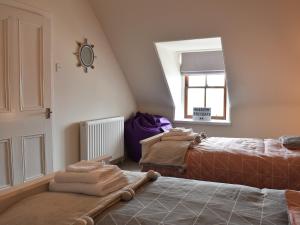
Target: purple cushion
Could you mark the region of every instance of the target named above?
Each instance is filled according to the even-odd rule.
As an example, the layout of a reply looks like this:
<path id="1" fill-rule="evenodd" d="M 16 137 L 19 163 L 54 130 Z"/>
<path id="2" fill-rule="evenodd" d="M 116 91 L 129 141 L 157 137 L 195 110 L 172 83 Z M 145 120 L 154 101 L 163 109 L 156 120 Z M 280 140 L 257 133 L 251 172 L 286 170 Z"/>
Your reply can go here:
<path id="1" fill-rule="evenodd" d="M 150 114 L 137 112 L 135 116 L 129 119 L 125 123 L 125 144 L 127 153 L 129 157 L 133 160 L 137 162 L 141 159 L 141 145 L 139 142 L 144 139 L 155 135 L 168 130 L 172 128 L 171 122 L 167 118 L 157 115 L 152 115 Z"/>

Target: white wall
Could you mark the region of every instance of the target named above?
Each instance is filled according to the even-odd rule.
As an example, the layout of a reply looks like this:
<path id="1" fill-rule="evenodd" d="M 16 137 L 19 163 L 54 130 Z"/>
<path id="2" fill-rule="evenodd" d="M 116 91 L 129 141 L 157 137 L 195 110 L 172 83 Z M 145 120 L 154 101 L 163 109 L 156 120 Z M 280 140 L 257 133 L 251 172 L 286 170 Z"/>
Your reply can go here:
<path id="1" fill-rule="evenodd" d="M 231 126 L 193 126 L 197 130 L 206 130 L 210 135 L 219 136 L 227 136 L 274 137 L 284 134 L 300 134 L 300 35 L 300 0 L 228 0 L 224 1 L 216 0 L 128 0 L 124 1 L 114 0 L 90 0 L 100 20 L 123 70 L 129 82 L 140 109 L 172 116 L 173 110 L 171 97 L 165 82 L 153 42 L 157 42 L 212 37 L 222 37 L 231 106 Z"/>
<path id="2" fill-rule="evenodd" d="M 164 76 L 170 92 L 171 97 L 172 95 L 173 104 L 176 108 L 176 109 L 175 113 L 180 115 L 181 111 L 177 108 L 181 108 L 182 92 L 180 91 L 182 84 L 182 77 L 180 73 L 179 62 L 179 53 L 170 50 L 166 48 L 161 44 L 156 44 L 157 52 L 158 56 L 160 57 L 160 61 L 163 71 Z"/>
<path id="3" fill-rule="evenodd" d="M 98 118 L 102 118 L 123 115 L 127 117 L 136 109 L 135 101 L 129 88 L 126 80 L 116 60 L 99 22 L 95 16 L 90 4 L 87 0 L 17 0 L 29 5 L 46 11 L 52 14 L 52 41 L 53 45 L 52 50 L 53 56 L 54 102 L 53 134 L 54 138 L 54 170 L 61 169 L 66 165 L 79 160 L 79 121 Z M 77 60 L 73 54 L 76 50 L 76 41 L 82 41 L 86 38 L 95 45 L 94 50 L 97 57 L 95 60 L 95 70 L 91 70 L 86 75 L 81 68 L 76 67 Z M 55 72 L 54 67 L 54 63 L 60 63 L 62 67 L 61 71 Z"/>

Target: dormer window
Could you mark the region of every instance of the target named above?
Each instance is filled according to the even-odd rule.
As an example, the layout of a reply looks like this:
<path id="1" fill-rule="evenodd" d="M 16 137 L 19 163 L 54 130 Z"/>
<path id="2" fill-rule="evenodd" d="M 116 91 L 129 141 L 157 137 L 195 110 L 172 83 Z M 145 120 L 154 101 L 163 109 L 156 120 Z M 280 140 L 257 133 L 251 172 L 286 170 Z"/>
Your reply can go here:
<path id="1" fill-rule="evenodd" d="M 213 124 L 230 124 L 230 104 L 227 87 L 227 82 L 223 52 L 222 42 L 220 37 L 208 38 L 176 41 L 155 43 L 166 81 L 173 101 L 174 109 L 174 121 Z M 192 116 L 194 107 L 206 107 L 211 108 L 212 121 L 193 121 Z"/>
<path id="2" fill-rule="evenodd" d="M 226 102 L 227 96 L 224 61 L 223 57 L 223 53 L 220 49 L 216 51 L 210 51 L 188 52 L 181 54 L 181 64 L 180 71 L 183 76 L 184 74 L 184 118 L 192 118 L 193 110 L 194 107 L 211 107 L 212 119 L 221 120 L 226 120 Z"/>

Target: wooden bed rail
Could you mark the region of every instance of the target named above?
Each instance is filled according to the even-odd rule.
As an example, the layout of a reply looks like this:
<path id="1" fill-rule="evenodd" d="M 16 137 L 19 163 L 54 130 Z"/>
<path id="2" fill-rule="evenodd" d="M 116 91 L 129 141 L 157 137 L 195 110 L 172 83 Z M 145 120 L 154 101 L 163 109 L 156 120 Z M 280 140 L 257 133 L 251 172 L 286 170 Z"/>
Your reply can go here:
<path id="1" fill-rule="evenodd" d="M 0 191 L 0 213 L 1 213 L 6 209 L 17 202 L 29 196 L 43 192 L 48 190 L 50 180 L 54 178 L 54 173 L 50 174 L 32 181 L 27 182 L 23 184 Z"/>
<path id="2" fill-rule="evenodd" d="M 150 170 L 140 179 L 136 182 L 114 193 L 110 198 L 103 200 L 103 202 L 93 209 L 89 211 L 75 221 L 76 222 L 71 225 L 94 225 L 94 219 L 111 206 L 115 204 L 120 201 L 128 201 L 132 199 L 135 194 L 135 191 L 146 183 L 151 181 L 155 181 L 160 175 L 154 171 Z"/>
<path id="3" fill-rule="evenodd" d="M 111 161 L 112 157 L 112 156 L 105 155 L 103 156 L 97 157 L 89 161 L 104 162 L 106 164 L 107 164 Z"/>
<path id="4" fill-rule="evenodd" d="M 155 135 L 151 137 L 141 140 L 140 143 L 140 144 L 144 145 L 142 144 L 153 144 L 159 141 L 160 141 L 161 137 L 162 137 L 163 133 L 162 133 Z"/>

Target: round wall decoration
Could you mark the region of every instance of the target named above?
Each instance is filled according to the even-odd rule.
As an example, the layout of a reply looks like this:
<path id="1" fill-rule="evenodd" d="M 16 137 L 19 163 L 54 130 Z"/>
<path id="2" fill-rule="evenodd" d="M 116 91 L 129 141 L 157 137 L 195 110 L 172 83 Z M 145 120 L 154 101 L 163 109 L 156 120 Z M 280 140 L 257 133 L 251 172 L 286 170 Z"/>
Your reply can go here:
<path id="1" fill-rule="evenodd" d="M 78 62 L 77 66 L 79 67 L 83 67 L 84 72 L 86 73 L 88 72 L 88 68 L 94 69 L 95 68 L 93 64 L 96 56 L 94 54 L 94 49 L 93 51 L 94 45 L 92 44 L 88 44 L 88 43 L 87 39 L 83 39 L 85 40 L 81 43 L 82 42 L 77 42 L 78 46 L 78 49 L 76 53 L 74 53 L 77 57 L 78 58 Z"/>

